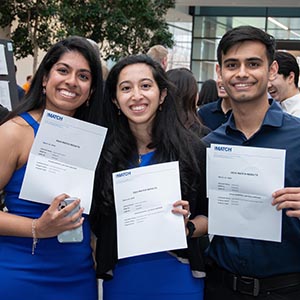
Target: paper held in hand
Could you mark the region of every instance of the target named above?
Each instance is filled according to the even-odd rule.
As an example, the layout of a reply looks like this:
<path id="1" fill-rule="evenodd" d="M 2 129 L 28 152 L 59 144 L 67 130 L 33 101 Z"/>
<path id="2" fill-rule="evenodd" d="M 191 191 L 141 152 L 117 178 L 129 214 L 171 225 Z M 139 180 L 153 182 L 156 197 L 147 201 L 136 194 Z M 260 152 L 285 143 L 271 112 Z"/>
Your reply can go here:
<path id="1" fill-rule="evenodd" d="M 20 194 L 20 198 L 46 204 L 50 204 L 56 196 L 63 193 L 67 193 L 71 196 L 75 196 L 81 199 L 81 206 L 85 208 L 85 213 L 89 213 L 91 204 L 95 169 L 99 158 L 106 135 L 107 129 L 93 124 L 60 114 L 45 110 L 38 131 L 31 149 L 25 175 Z"/>
<path id="2" fill-rule="evenodd" d="M 171 212 L 174 202 L 181 199 L 181 195 L 178 162 L 165 163 L 131 169 L 119 172 L 113 174 L 114 191 L 117 220 L 118 258 L 122 258 L 139 255 L 163 251 L 178 249 L 187 247 L 184 220 L 182 215 L 176 215 Z"/>
<path id="3" fill-rule="evenodd" d="M 285 150 L 252 147 L 212 144 L 207 153 L 207 190 L 209 202 L 208 230 L 210 234 L 281 242 L 281 237 L 282 215 L 282 211 L 277 211 L 275 207 L 271 205 L 272 201 L 272 192 L 284 187 L 285 154 Z"/>

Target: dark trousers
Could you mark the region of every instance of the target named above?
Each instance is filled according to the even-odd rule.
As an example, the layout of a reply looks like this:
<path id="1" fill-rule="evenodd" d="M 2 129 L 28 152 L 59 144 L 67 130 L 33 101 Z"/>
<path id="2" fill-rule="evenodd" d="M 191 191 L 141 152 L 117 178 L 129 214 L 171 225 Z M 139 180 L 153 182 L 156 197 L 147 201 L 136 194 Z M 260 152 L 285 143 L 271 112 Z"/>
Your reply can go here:
<path id="1" fill-rule="evenodd" d="M 260 290 L 257 296 L 249 295 L 243 293 L 238 291 L 234 291 L 232 287 L 224 278 L 224 277 L 217 274 L 218 270 L 211 270 L 207 272 L 204 299 L 207 300 L 300 300 L 300 282 L 298 285 L 293 284 L 287 287 L 280 287 L 276 289 L 261 291 Z"/>

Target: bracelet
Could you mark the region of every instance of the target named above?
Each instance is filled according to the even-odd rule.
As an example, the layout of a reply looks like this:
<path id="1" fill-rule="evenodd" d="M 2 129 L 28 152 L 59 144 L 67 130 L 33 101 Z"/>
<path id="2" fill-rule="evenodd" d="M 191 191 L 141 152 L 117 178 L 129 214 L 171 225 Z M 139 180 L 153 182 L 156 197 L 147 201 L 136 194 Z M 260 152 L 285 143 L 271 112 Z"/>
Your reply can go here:
<path id="1" fill-rule="evenodd" d="M 33 239 L 32 244 L 32 255 L 36 254 L 35 253 L 35 249 L 37 245 L 38 241 L 38 239 L 36 235 L 36 225 L 37 219 L 33 219 L 32 222 L 32 235 Z"/>

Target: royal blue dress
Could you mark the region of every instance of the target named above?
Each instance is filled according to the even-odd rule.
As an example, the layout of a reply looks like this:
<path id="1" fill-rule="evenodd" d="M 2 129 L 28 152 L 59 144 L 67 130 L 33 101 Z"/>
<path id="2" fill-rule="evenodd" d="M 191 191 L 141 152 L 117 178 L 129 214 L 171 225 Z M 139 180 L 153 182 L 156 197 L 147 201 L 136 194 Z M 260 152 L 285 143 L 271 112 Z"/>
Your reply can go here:
<path id="1" fill-rule="evenodd" d="M 193 278 L 189 264 L 180 262 L 176 257 L 168 252 L 160 252 L 151 254 L 137 256 L 128 258 L 120 259 L 113 271 L 113 280 L 103 281 L 103 300 L 203 300 L 204 278 Z M 154 152 L 150 152 L 142 156 L 140 167 L 148 165 L 153 156 Z"/>
<path id="2" fill-rule="evenodd" d="M 32 255 L 32 238 L 28 238 L 8 236 L 0 236 L 0 299 L 15 300 L 27 299 L 34 300 L 96 300 L 98 295 L 97 282 L 95 274 L 91 248 L 90 243 L 90 227 L 86 217 L 83 225 L 84 239 L 82 243 L 59 243 L 56 237 L 51 238 L 39 239 L 34 255 Z M 14 172 L 10 180 L 4 189 L 6 194 L 5 203 L 9 213 L 32 218 L 39 218 L 49 205 L 23 200 L 18 197 L 25 172 L 26 164 Z M 27 112 L 21 115 L 33 128 L 36 135 L 39 125 Z"/>

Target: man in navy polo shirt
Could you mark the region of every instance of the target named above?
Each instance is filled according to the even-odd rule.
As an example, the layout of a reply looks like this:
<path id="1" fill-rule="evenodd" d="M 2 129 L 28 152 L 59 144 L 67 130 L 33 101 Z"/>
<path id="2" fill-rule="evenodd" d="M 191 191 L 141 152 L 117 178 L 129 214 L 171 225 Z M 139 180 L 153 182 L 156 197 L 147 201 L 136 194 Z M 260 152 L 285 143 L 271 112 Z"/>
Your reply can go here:
<path id="1" fill-rule="evenodd" d="M 212 130 L 214 130 L 227 121 L 231 113 L 231 106 L 229 97 L 223 85 L 222 81 L 219 77 L 216 81 L 218 94 L 219 98 L 215 101 L 205 104 L 199 108 L 197 112 L 198 116 L 203 124 Z"/>
<path id="2" fill-rule="evenodd" d="M 273 193 L 273 202 L 269 205 L 274 209 L 282 210 L 282 239 L 281 243 L 258 240 L 219 236 L 214 236 L 208 251 L 208 267 L 205 300 L 219 299 L 226 300 L 261 299 L 267 300 L 274 299 L 300 299 L 300 154 L 300 119 L 283 112 L 273 99 L 268 99 L 268 80 L 274 79 L 278 70 L 278 63 L 274 61 L 275 41 L 273 37 L 258 28 L 247 26 L 241 26 L 228 31 L 222 38 L 219 44 L 217 52 L 218 60 L 218 73 L 231 100 L 232 113 L 227 122 L 211 133 L 203 139 L 207 144 L 214 143 L 282 149 L 286 149 L 285 178 L 285 188 Z M 255 193 L 255 185 L 252 192 Z"/>

